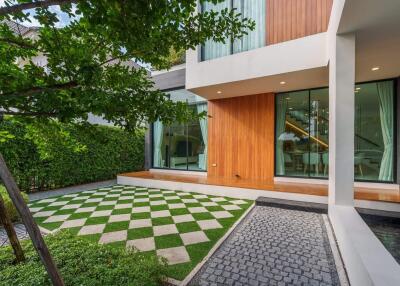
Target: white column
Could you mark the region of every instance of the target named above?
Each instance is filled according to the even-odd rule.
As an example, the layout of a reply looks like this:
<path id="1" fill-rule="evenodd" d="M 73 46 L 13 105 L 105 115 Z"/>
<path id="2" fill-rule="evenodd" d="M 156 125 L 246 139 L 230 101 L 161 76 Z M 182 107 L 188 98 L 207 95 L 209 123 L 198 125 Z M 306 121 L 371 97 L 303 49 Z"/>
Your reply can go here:
<path id="1" fill-rule="evenodd" d="M 354 206 L 354 192 L 353 188 L 354 182 L 354 125 L 355 103 L 355 95 L 354 91 L 355 85 L 355 34 L 348 34 L 344 35 L 337 35 L 330 48 L 329 77 L 329 177 L 329 204 Z"/>

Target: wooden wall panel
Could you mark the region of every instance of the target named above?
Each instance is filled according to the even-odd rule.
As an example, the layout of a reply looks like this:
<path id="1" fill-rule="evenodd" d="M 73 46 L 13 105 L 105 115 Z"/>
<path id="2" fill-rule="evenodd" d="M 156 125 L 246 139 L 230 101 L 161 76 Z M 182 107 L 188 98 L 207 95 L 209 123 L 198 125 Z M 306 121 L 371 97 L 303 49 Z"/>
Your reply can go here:
<path id="1" fill-rule="evenodd" d="M 208 106 L 208 112 L 209 116 L 208 125 L 208 176 L 237 180 L 254 180 L 272 184 L 274 173 L 274 94 L 261 94 L 259 95 L 254 95 L 209 101 Z"/>
<path id="2" fill-rule="evenodd" d="M 266 12 L 267 22 L 266 20 L 267 45 L 274 44 L 307 36 L 318 33 L 325 32 L 328 26 L 333 0 L 266 0 Z"/>

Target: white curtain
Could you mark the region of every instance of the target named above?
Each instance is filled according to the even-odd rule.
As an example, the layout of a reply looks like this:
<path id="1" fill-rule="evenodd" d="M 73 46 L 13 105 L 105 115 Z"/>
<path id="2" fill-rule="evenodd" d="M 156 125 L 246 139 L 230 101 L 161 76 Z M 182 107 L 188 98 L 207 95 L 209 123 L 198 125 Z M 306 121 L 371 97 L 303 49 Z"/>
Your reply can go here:
<path id="1" fill-rule="evenodd" d="M 230 39 L 225 39 L 225 43 L 215 42 L 211 40 L 207 40 L 204 45 L 203 48 L 203 60 L 208 60 L 220 57 L 229 55 L 231 52 L 231 46 Z M 202 7 L 203 12 L 209 11 L 214 10 L 212 11 L 218 12 L 226 8 L 230 9 L 230 1 L 224 1 L 224 2 L 216 4 L 215 5 L 210 2 L 203 2 L 203 9 Z"/>
<path id="2" fill-rule="evenodd" d="M 153 123 L 153 134 L 154 146 L 153 163 L 154 167 L 163 167 L 162 153 L 163 133 L 163 123 L 159 120 Z"/>
<path id="3" fill-rule="evenodd" d="M 281 96 L 278 100 L 277 110 L 276 123 L 276 138 L 278 138 L 278 140 L 276 148 L 277 148 L 276 153 L 276 171 L 278 175 L 284 175 L 285 173 L 285 163 L 283 146 L 284 140 L 280 139 L 280 135 L 284 133 L 285 131 L 286 121 L 286 117 L 287 101 L 285 97 L 286 96 Z"/>
<path id="4" fill-rule="evenodd" d="M 207 149 L 208 143 L 208 129 L 207 116 L 204 117 L 200 119 L 199 118 L 199 122 L 201 130 L 203 140 L 205 148 L 204 149 L 204 156 L 203 160 L 199 160 L 199 168 L 203 170 L 206 170 L 207 162 L 207 157 L 208 147 Z M 199 114 L 204 111 L 207 112 L 207 104 L 198 104 L 197 106 L 197 110 Z"/>
<path id="5" fill-rule="evenodd" d="M 233 5 L 237 10 L 237 12 L 240 12 L 244 18 L 248 18 L 254 20 L 256 25 L 254 30 L 252 31 L 249 30 L 247 35 L 244 35 L 241 39 L 237 39 L 234 41 L 233 50 L 234 53 L 245 51 L 265 46 L 265 39 L 266 33 L 265 31 L 266 25 L 265 21 L 266 17 L 266 13 L 265 0 L 233 0 Z"/>
<path id="6" fill-rule="evenodd" d="M 383 139 L 384 145 L 384 152 L 382 157 L 380 169 L 379 174 L 379 180 L 386 181 L 391 181 L 393 178 L 393 81 L 387 81 L 385 82 L 377 82 L 377 88 L 379 100 L 379 105 L 381 125 Z"/>

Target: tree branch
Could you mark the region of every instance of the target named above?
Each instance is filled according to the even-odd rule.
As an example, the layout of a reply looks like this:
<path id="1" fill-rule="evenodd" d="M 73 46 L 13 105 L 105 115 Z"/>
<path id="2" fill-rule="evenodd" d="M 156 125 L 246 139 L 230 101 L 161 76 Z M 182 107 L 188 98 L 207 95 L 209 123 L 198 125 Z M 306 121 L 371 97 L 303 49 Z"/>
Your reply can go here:
<path id="1" fill-rule="evenodd" d="M 24 10 L 38 8 L 46 8 L 50 6 L 67 4 L 71 3 L 75 3 L 79 1 L 77 0 L 45 0 L 43 1 L 39 1 L 26 3 L 22 3 L 10 6 L 7 6 L 0 8 L 0 16 L 4 16 L 9 14 L 13 14 L 24 11 Z"/>
<path id="2" fill-rule="evenodd" d="M 8 115 L 26 116 L 29 117 L 40 116 L 53 117 L 57 116 L 57 113 L 55 112 L 27 112 L 9 111 L 0 111 L 1 114 Z"/>
<path id="3" fill-rule="evenodd" d="M 17 46 L 23 48 L 27 48 L 33 49 L 37 48 L 33 45 L 29 43 L 22 40 L 7 38 L 0 38 L 0 42 L 3 42 L 8 44 Z"/>
<path id="4" fill-rule="evenodd" d="M 5 97 L 13 97 L 30 96 L 39 93 L 48 91 L 52 91 L 65 90 L 77 87 L 78 83 L 75 81 L 69 81 L 71 82 L 62 83 L 44 87 L 34 87 L 27 89 L 15 92 L 3 94 L 1 95 L 0 96 Z"/>

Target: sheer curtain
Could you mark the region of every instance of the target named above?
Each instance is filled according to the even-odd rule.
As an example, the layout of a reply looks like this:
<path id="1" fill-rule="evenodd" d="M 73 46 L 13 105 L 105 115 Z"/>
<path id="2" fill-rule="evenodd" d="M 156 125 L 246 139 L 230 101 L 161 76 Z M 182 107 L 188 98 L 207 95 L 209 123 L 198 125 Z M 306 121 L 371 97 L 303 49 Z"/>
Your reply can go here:
<path id="1" fill-rule="evenodd" d="M 203 159 L 202 157 L 201 160 L 199 156 L 199 169 L 206 170 L 207 162 L 207 157 L 208 147 L 207 149 L 208 143 L 208 130 L 207 115 L 199 120 L 203 141 L 205 148 L 204 147 L 204 152 Z M 198 104 L 197 107 L 197 111 L 199 114 L 204 111 L 207 112 L 207 103 L 205 104 Z"/>
<path id="2" fill-rule="evenodd" d="M 377 82 L 377 88 L 379 100 L 379 105 L 381 125 L 383 139 L 384 145 L 384 152 L 382 157 L 380 169 L 379 174 L 379 180 L 386 181 L 393 181 L 393 81 L 387 81 L 385 82 Z"/>
<path id="3" fill-rule="evenodd" d="M 265 39 L 266 33 L 265 31 L 266 25 L 265 21 L 266 15 L 265 13 L 266 9 L 265 5 L 266 1 L 264 0 L 233 0 L 233 7 L 242 14 L 243 18 L 249 18 L 255 21 L 256 25 L 254 31 L 248 31 L 248 34 L 243 36 L 241 39 L 237 39 L 234 41 L 233 50 L 234 53 L 245 51 L 265 46 Z"/>
<path id="4" fill-rule="evenodd" d="M 281 134 L 285 132 L 286 121 L 286 117 L 287 101 L 285 97 L 286 96 L 281 96 L 278 101 L 277 109 L 276 124 L 276 136 L 277 140 L 276 151 L 276 171 L 278 175 L 284 175 L 285 173 L 285 167 L 284 152 L 283 148 L 284 138 L 280 138 Z"/>
<path id="5" fill-rule="evenodd" d="M 163 133 L 163 123 L 159 120 L 153 123 L 153 136 L 154 144 L 153 163 L 154 167 L 163 167 L 162 153 Z"/>
<path id="6" fill-rule="evenodd" d="M 228 55 L 231 53 L 231 46 L 230 39 L 225 39 L 225 43 L 215 42 L 211 40 L 206 41 L 202 49 L 203 56 L 202 60 L 208 60 Z M 202 8 L 203 12 L 210 11 L 212 10 L 216 12 L 220 11 L 226 8 L 228 9 L 232 8 L 230 6 L 231 1 L 224 1 L 224 2 L 216 4 L 212 4 L 211 2 L 204 2 Z"/>

